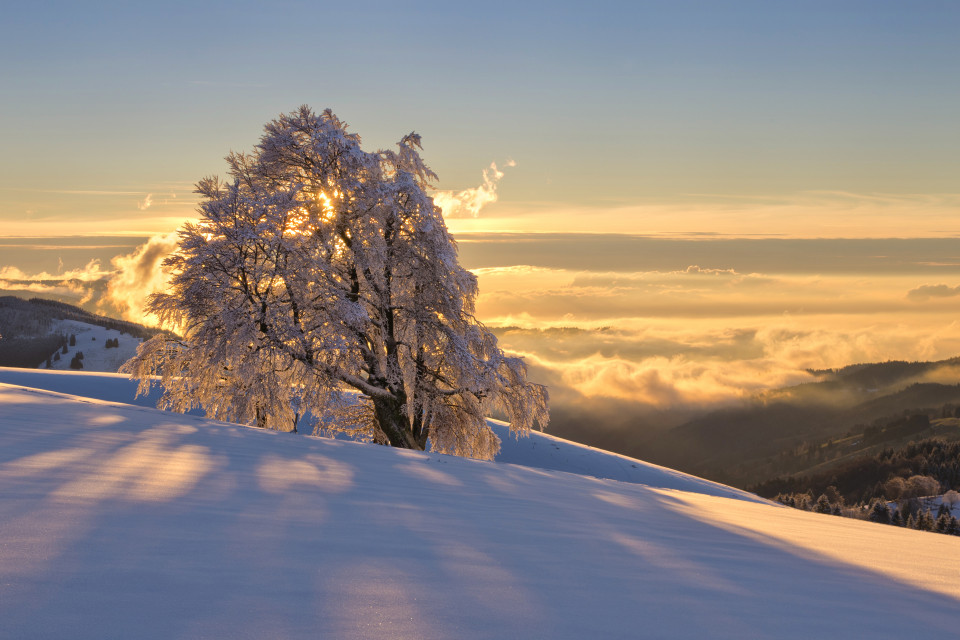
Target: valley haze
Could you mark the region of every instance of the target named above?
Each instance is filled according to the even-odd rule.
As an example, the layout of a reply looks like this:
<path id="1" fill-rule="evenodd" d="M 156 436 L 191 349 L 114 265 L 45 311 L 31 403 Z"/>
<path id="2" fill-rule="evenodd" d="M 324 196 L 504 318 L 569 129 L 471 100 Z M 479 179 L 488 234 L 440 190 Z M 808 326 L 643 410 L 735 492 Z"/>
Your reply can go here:
<path id="1" fill-rule="evenodd" d="M 816 380 L 809 370 L 837 368 L 855 363 L 891 360 L 942 360 L 960 354 L 960 335 L 956 322 L 960 309 L 960 246 L 954 238 L 908 238 L 866 239 L 691 237 L 609 234 L 525 233 L 481 233 L 457 235 L 462 263 L 480 277 L 479 318 L 496 332 L 503 347 L 526 358 L 534 380 L 550 386 L 554 417 L 551 432 L 609 447 L 612 440 L 590 435 L 624 430 L 647 433 L 674 426 L 703 411 L 750 402 L 769 390 Z M 9 238 L 2 242 L 5 266 L 0 269 L 0 293 L 58 298 L 119 317 L 142 321 L 141 306 L 149 292 L 164 284 L 160 264 L 175 239 L 170 237 L 75 237 Z"/>

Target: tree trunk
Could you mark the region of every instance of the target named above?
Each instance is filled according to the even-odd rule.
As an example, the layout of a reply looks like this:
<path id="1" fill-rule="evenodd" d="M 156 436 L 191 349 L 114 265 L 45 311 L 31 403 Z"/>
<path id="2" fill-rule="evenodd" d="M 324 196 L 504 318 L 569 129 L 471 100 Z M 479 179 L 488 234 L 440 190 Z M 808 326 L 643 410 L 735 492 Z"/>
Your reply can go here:
<path id="1" fill-rule="evenodd" d="M 407 417 L 402 410 L 402 405 L 395 400 L 377 397 L 373 397 L 373 401 L 376 420 L 380 429 L 387 437 L 391 446 L 409 449 L 423 450 L 424 446 L 420 445 L 411 431 Z"/>
<path id="2" fill-rule="evenodd" d="M 256 416 L 256 425 L 258 428 L 267 429 L 267 416 L 265 411 L 259 404 L 255 406 Z"/>

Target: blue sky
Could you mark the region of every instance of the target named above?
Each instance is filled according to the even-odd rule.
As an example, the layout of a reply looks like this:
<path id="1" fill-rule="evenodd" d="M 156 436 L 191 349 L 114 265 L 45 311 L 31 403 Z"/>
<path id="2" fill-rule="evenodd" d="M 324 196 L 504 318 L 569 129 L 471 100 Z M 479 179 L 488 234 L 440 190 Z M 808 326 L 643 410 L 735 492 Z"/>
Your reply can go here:
<path id="1" fill-rule="evenodd" d="M 500 183 L 499 201 L 487 210 L 484 230 L 497 230 L 497 218 L 521 218 L 532 211 L 554 211 L 561 231 L 579 208 L 630 208 L 628 225 L 620 212 L 605 230 L 644 232 L 643 206 L 689 208 L 690 225 L 671 209 L 676 229 L 724 232 L 722 219 L 701 223 L 702 211 L 763 198 L 799 207 L 810 192 L 938 198 L 934 213 L 952 213 L 960 164 L 960 83 L 960 5 L 947 2 L 740 2 L 450 3 L 352 3 L 342 6 L 308 2 L 173 3 L 21 3 L 6 8 L 0 32 L 1 83 L 0 221 L 17 221 L 19 235 L 29 235 L 25 218 L 72 229 L 75 221 L 143 228 L 144 213 L 134 206 L 152 192 L 152 215 L 188 216 L 190 186 L 203 175 L 223 172 L 222 158 L 230 149 L 250 149 L 266 121 L 303 103 L 332 108 L 374 147 L 387 146 L 411 129 L 423 134 L 426 158 L 440 176 L 440 189 L 461 189 L 476 185 L 489 162 L 517 161 Z M 50 190 L 105 191 L 112 194 L 50 194 Z"/>

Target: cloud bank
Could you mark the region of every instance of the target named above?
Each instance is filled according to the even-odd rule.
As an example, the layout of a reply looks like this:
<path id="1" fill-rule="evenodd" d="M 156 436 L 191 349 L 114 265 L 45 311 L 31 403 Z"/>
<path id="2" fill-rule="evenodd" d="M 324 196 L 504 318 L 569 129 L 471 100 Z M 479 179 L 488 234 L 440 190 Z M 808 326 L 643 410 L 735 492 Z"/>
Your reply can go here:
<path id="1" fill-rule="evenodd" d="M 504 349 L 526 357 L 534 380 L 548 384 L 558 416 L 607 424 L 666 424 L 679 415 L 744 402 L 766 390 L 811 380 L 807 369 L 837 368 L 853 363 L 889 360 L 938 360 L 960 355 L 960 287 L 929 283 L 932 277 L 960 279 L 960 267 L 951 259 L 955 242 L 932 241 L 840 243 L 820 241 L 675 240 L 573 236 L 475 236 L 459 246 L 469 248 L 463 261 L 480 279 L 477 316 L 496 332 Z M 110 260 L 108 270 L 97 260 L 56 274 L 53 267 L 32 274 L 11 265 L 0 269 L 0 289 L 61 298 L 148 325 L 157 323 L 141 311 L 148 296 L 167 285 L 161 262 L 175 248 L 176 234 L 161 234 Z"/>
<path id="2" fill-rule="evenodd" d="M 162 269 L 161 262 L 175 249 L 177 237 L 175 233 L 153 236 L 129 253 L 113 257 L 110 269 L 104 269 L 99 259 L 90 260 L 84 267 L 65 270 L 59 269 L 56 274 L 45 271 L 28 273 L 13 265 L 0 267 L 0 290 L 28 297 L 35 296 L 57 299 L 97 312 L 156 327 L 157 318 L 144 313 L 143 308 L 149 295 L 166 288 L 168 274 Z M 70 245 L 63 249 L 73 249 Z"/>

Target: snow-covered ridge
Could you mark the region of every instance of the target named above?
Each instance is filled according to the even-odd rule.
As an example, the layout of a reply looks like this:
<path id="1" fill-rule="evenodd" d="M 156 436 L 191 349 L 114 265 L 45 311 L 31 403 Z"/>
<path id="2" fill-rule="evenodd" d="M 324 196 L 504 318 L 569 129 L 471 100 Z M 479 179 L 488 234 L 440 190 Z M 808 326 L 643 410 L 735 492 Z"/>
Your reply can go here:
<path id="1" fill-rule="evenodd" d="M 116 372 L 120 365 L 132 357 L 136 352 L 137 347 L 141 342 L 140 338 L 113 329 L 74 320 L 59 320 L 51 332 L 75 336 L 76 344 L 67 346 L 67 353 L 61 353 L 60 359 L 51 361 L 51 370 L 70 371 L 69 362 L 78 351 L 83 353 L 83 371 L 104 372 Z M 108 339 L 118 340 L 118 347 L 106 349 L 105 345 Z"/>
<path id="2" fill-rule="evenodd" d="M 951 637 L 960 619 L 960 545 L 956 538 L 793 510 L 757 502 L 510 464 L 500 464 L 255 429 L 131 405 L 0 383 L 0 637 L 21 638 L 494 638 L 754 638 Z M 121 376 L 81 374 L 107 396 Z M 55 372 L 26 372 L 52 384 L 77 384 L 77 377 Z M 531 449 L 555 442 L 543 437 Z"/>

